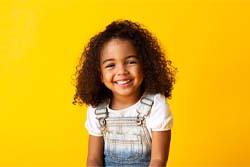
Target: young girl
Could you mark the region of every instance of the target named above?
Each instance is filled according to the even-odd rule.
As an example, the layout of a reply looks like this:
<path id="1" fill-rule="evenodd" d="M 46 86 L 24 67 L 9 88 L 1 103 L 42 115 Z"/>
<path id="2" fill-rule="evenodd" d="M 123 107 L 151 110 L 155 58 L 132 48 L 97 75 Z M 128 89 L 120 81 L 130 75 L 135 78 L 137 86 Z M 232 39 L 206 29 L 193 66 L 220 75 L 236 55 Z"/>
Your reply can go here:
<path id="1" fill-rule="evenodd" d="M 87 118 L 85 125 L 89 133 L 89 142 L 88 149 L 87 166 L 133 166 L 137 167 L 148 166 L 165 166 L 167 162 L 171 136 L 171 130 L 173 122 L 173 118 L 165 98 L 171 97 L 171 93 L 175 79 L 176 68 L 171 65 L 171 61 L 164 58 L 164 54 L 160 48 L 156 38 L 147 30 L 137 23 L 126 20 L 119 20 L 113 22 L 107 26 L 105 30 L 92 37 L 90 41 L 84 50 L 78 67 L 77 76 L 76 93 L 74 99 L 74 103 L 85 103 L 88 105 Z"/>

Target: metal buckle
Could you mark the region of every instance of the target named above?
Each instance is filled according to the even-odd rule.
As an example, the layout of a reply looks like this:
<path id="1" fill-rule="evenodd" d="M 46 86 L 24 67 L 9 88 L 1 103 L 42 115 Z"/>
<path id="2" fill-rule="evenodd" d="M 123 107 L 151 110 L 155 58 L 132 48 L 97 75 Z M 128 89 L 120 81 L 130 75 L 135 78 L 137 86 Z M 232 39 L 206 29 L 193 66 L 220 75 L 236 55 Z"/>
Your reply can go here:
<path id="1" fill-rule="evenodd" d="M 153 101 L 151 99 L 144 97 L 140 100 L 141 102 L 142 103 L 146 105 L 151 106 L 153 105 Z"/>
<path id="2" fill-rule="evenodd" d="M 136 123 L 139 127 L 140 126 L 143 124 L 144 118 L 145 117 L 140 118 L 139 116 L 140 114 L 138 112 Z"/>
<path id="3" fill-rule="evenodd" d="M 105 118 L 101 118 L 99 121 L 101 126 L 104 127 L 106 125 L 106 121 Z"/>
<path id="4" fill-rule="evenodd" d="M 136 120 L 137 125 L 140 126 L 143 124 L 143 120 L 139 119 L 141 120 Z"/>

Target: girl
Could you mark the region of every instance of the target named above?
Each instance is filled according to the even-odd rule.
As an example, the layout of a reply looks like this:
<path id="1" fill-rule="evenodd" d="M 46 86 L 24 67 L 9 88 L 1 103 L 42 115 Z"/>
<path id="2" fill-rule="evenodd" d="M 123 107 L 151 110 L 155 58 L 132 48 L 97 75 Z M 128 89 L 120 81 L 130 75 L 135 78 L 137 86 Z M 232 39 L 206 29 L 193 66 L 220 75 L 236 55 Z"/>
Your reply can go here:
<path id="1" fill-rule="evenodd" d="M 88 155 L 87 160 L 87 166 L 165 166 L 167 162 L 169 150 L 173 120 L 168 104 L 165 98 L 171 97 L 171 93 L 175 79 L 176 68 L 171 65 L 171 61 L 164 58 L 164 54 L 160 48 L 156 38 L 147 30 L 137 23 L 126 20 L 119 20 L 113 22 L 107 26 L 105 30 L 92 37 L 90 41 L 84 50 L 76 73 L 77 77 L 76 92 L 73 103 L 85 103 L 88 105 L 87 118 L 85 125 L 89 133 Z"/>

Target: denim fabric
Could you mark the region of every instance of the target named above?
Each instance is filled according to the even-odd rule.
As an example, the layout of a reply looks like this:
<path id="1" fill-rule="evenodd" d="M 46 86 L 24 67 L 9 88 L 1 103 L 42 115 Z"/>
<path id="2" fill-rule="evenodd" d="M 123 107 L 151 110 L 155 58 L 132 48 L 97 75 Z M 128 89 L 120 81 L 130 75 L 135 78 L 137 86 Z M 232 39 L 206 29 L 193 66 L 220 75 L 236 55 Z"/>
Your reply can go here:
<path id="1" fill-rule="evenodd" d="M 121 166 L 132 167 L 143 167 L 149 166 L 151 155 L 151 139 L 144 119 L 141 124 L 138 125 L 137 120 L 139 119 L 132 117 L 127 118 L 119 117 L 117 118 L 106 118 L 106 123 L 104 131 L 103 130 L 105 143 L 104 150 L 104 166 L 110 167 L 113 166 L 117 167 Z"/>

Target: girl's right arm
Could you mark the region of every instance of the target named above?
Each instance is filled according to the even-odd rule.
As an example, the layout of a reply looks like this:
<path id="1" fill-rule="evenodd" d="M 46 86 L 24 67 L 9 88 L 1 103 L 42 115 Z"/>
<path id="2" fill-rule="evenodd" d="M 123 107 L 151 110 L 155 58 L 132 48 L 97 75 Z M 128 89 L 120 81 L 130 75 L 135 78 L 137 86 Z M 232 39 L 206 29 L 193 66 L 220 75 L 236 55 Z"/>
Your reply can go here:
<path id="1" fill-rule="evenodd" d="M 98 167 L 103 166 L 103 158 L 104 144 L 103 137 L 101 136 L 95 136 L 89 135 L 88 150 L 87 163 L 87 167 Z"/>

